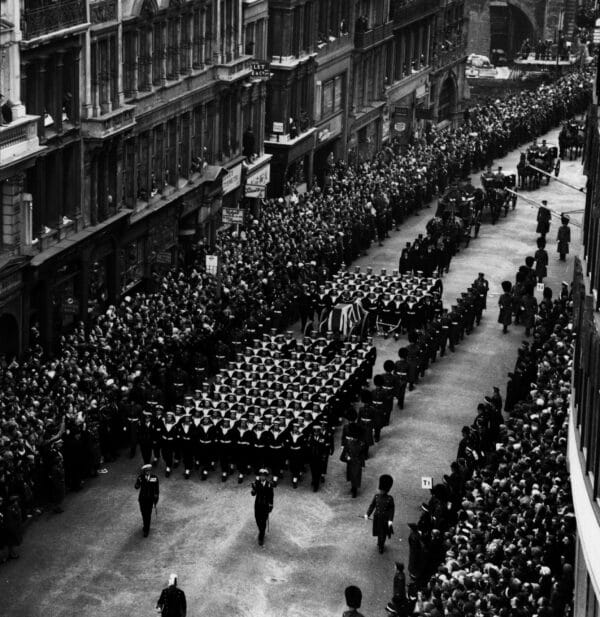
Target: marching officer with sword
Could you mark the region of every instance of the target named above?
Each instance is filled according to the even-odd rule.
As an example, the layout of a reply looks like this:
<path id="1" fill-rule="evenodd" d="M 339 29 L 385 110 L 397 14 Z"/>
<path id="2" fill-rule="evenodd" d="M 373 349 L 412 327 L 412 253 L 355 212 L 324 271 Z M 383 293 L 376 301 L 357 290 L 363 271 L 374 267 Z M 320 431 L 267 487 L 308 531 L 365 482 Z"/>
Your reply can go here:
<path id="1" fill-rule="evenodd" d="M 147 537 L 149 533 L 151 519 L 152 507 L 156 508 L 159 497 L 159 484 L 158 477 L 151 473 L 152 469 L 152 464 L 146 464 L 142 466 L 141 471 L 137 478 L 135 485 L 135 489 L 139 490 L 139 494 L 138 499 L 143 521 L 143 536 Z"/>

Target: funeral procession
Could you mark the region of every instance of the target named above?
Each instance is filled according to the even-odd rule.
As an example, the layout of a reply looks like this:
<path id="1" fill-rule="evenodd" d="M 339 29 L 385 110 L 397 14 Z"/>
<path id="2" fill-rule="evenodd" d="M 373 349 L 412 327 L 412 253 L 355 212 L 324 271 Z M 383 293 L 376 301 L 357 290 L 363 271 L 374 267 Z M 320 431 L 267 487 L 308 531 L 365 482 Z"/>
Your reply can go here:
<path id="1" fill-rule="evenodd" d="M 594 0 L 1 0 L 0 13 L 0 616 L 7 617 L 600 617 L 600 5 Z"/>

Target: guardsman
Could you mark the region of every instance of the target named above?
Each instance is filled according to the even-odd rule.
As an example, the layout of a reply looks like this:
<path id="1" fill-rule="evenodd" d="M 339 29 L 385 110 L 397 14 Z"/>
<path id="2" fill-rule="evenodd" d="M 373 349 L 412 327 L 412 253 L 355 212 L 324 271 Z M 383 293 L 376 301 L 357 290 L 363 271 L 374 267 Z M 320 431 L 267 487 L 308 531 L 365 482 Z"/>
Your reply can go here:
<path id="1" fill-rule="evenodd" d="M 380 553 L 384 553 L 384 547 L 386 538 L 390 538 L 393 532 L 392 524 L 394 517 L 395 507 L 393 498 L 388 494 L 393 484 L 393 478 L 386 474 L 379 477 L 379 491 L 374 497 L 365 515 L 366 520 L 373 514 L 373 526 L 372 533 L 377 539 L 378 548 Z"/>
<path id="2" fill-rule="evenodd" d="M 156 507 L 159 499 L 159 484 L 158 477 L 151 473 L 152 469 L 152 464 L 143 465 L 135 483 L 135 487 L 139 492 L 138 499 L 143 521 L 143 536 L 147 537 L 149 533 L 151 519 L 152 507 Z"/>
<path id="3" fill-rule="evenodd" d="M 258 479 L 253 482 L 251 486 L 251 493 L 255 498 L 255 503 L 254 507 L 255 513 L 255 518 L 259 532 L 258 539 L 258 543 L 261 547 L 264 543 L 264 540 L 268 518 L 273 508 L 274 495 L 273 486 L 268 479 L 268 470 L 265 468 L 260 468 L 258 474 Z"/>

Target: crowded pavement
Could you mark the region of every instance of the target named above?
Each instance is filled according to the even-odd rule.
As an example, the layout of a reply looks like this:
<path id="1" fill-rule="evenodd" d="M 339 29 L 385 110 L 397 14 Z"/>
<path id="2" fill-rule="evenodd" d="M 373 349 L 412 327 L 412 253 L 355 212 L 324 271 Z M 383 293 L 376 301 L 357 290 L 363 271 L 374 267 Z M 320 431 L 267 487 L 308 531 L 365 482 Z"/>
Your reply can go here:
<path id="1" fill-rule="evenodd" d="M 362 587 L 364 614 L 380 614 L 390 596 L 395 561 L 409 562 L 409 523 L 416 523 L 430 492 L 422 488 L 422 476 L 439 483 L 455 457 L 463 426 L 472 424 L 478 405 L 497 386 L 504 397 L 508 372 L 513 370 L 518 349 L 524 337 L 523 326 L 512 326 L 504 337 L 496 318 L 502 280 L 511 280 L 526 256 L 536 253 L 536 208 L 520 198 L 515 209 L 493 226 L 485 214 L 479 235 L 452 257 L 448 273 L 443 276 L 443 305 L 449 308 L 483 271 L 489 283 L 487 307 L 480 325 L 451 352 L 431 365 L 414 390 L 407 392 L 403 411 L 396 408 L 366 462 L 356 500 L 350 496 L 339 454 L 340 429 L 335 429 L 335 453 L 330 459 L 325 483 L 314 494 L 306 477 L 297 490 L 292 490 L 288 471 L 277 488 L 265 546 L 257 552 L 250 483 L 223 482 L 215 472 L 204 483 L 196 473 L 187 483 L 180 471 L 163 480 L 164 465 L 154 468 L 161 479 L 161 496 L 148 541 L 140 542 L 137 504 L 132 489 L 139 466 L 124 455 L 100 468 L 100 456 L 92 471 L 108 471 L 95 479 L 69 475 L 78 490 L 56 505 L 65 511 L 59 516 L 49 512 L 36 517 L 27 530 L 18 560 L 2 566 L 0 592 L 7 599 L 8 615 L 67 615 L 75 604 L 81 615 L 110 614 L 144 615 L 153 608 L 148 599 L 159 580 L 176 570 L 195 614 L 296 615 L 308 613 L 323 617 L 343 610 L 342 591 L 348 583 Z M 227 263 L 222 284 L 234 295 L 224 316 L 211 313 L 211 281 L 193 269 L 188 280 L 168 279 L 163 285 L 187 286 L 203 278 L 206 310 L 198 319 L 184 312 L 170 343 L 176 351 L 187 333 L 203 326 L 212 335 L 219 324 L 246 314 L 248 297 L 257 300 L 252 319 L 258 323 L 262 298 L 273 301 L 280 297 L 271 286 L 281 284 L 281 296 L 285 296 L 288 283 L 301 275 L 270 274 L 274 264 L 285 270 L 289 259 L 320 259 L 331 274 L 345 260 L 363 268 L 396 270 L 401 249 L 423 233 L 436 204 L 408 207 L 399 226 L 354 260 L 366 247 L 357 245 L 346 254 L 327 242 L 339 223 L 340 211 L 329 218 L 319 199 L 320 215 L 332 228 L 315 225 L 283 255 L 273 235 L 284 229 L 283 218 L 268 231 L 273 247 L 260 247 L 259 235 L 249 231 L 244 255 L 237 253 L 243 245 L 236 236 L 226 237 L 222 250 Z M 361 519 L 375 493 L 380 474 L 390 474 L 395 480 L 391 490 L 396 506 L 393 535 L 383 555 L 378 554 L 368 523 Z M 559 213 L 583 208 L 583 195 L 553 182 L 527 194 Z M 558 295 L 561 280 L 570 281 L 573 256 L 559 262 L 554 242 L 559 219 L 554 218 L 548 237 L 548 285 Z M 112 363 L 115 337 L 106 340 L 120 320 L 109 312 L 90 337 L 109 352 L 98 360 Z M 123 307 L 127 320 L 137 322 L 134 336 L 166 338 L 165 331 L 147 332 L 143 297 L 128 300 L 134 307 Z M 384 361 L 398 358 L 398 347 L 407 343 L 405 334 L 397 341 L 376 336 L 377 360 L 373 373 L 381 373 Z M 583 186 L 580 161 L 563 161 L 561 178 Z M 175 372 L 197 364 L 212 372 L 220 354 L 207 358 L 191 358 L 170 369 Z M 519 159 L 519 149 L 493 163 L 512 173 Z M 130 369 L 144 373 L 155 359 L 139 353 Z M 245 272 L 245 256 L 254 254 L 257 277 Z M 174 403 L 178 394 L 168 387 L 162 392 L 164 406 Z M 571 214 L 573 246 L 578 244 L 577 214 Z M 333 179 L 331 202 L 345 189 Z M 179 306 L 159 300 L 161 311 L 172 311 Z M 544 135 L 549 143 L 557 142 L 557 128 Z M 360 239 L 360 217 L 355 230 L 345 229 L 353 238 Z M 48 441 L 62 431 L 59 424 L 48 431 Z M 64 342 L 76 354 L 76 338 Z M 295 195 L 284 206 L 293 209 Z M 477 186 L 480 172 L 472 174 Z M 173 374 L 162 383 L 175 382 Z M 244 331 L 239 321 L 232 327 Z M 426 203 L 427 190 L 419 199 Z"/>

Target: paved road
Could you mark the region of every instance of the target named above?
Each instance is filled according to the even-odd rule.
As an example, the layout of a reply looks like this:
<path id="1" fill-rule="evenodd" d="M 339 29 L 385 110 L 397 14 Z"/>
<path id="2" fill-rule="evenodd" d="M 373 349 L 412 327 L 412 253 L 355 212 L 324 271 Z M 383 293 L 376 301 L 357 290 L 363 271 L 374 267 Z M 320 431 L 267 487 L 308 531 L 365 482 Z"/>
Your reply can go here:
<path id="1" fill-rule="evenodd" d="M 526 255 L 535 253 L 535 209 L 520 199 L 516 210 L 493 226 L 486 221 L 477 240 L 453 259 L 450 272 L 444 279 L 444 304 L 449 306 L 482 270 L 492 286 L 487 311 L 481 325 L 451 354 L 435 363 L 415 392 L 408 393 L 404 412 L 396 411 L 365 469 L 362 489 L 357 499 L 350 498 L 338 449 L 330 462 L 329 477 L 322 492 L 313 495 L 307 482 L 294 492 L 286 479 L 276 491 L 275 506 L 265 547 L 258 548 L 249 486 L 194 478 L 187 482 L 177 473 L 168 480 L 161 478 L 162 497 L 149 539 L 143 540 L 134 484 L 136 469 L 131 461 L 124 459 L 110 466 L 108 474 L 90 482 L 80 493 L 68 496 L 63 515 L 44 515 L 27 531 L 19 560 L 0 566 L 0 613 L 6 617 L 83 617 L 112 616 L 145 617 L 152 613 L 159 592 L 171 571 L 177 572 L 188 597 L 189 617 L 297 617 L 308 614 L 319 617 L 342 614 L 344 586 L 357 583 L 364 591 L 364 612 L 369 615 L 384 614 L 383 608 L 390 596 L 394 561 L 407 559 L 407 524 L 417 519 L 419 506 L 428 496 L 421 488 L 422 474 L 439 480 L 455 455 L 462 425 L 472 422 L 477 404 L 497 384 L 503 393 L 507 372 L 513 368 L 516 349 L 523 338 L 523 328 L 512 326 L 508 335 L 501 334 L 497 319 L 496 299 L 501 280 L 511 279 Z M 396 479 L 392 492 L 397 503 L 396 533 L 385 554 L 380 556 L 367 524 L 358 518 L 367 508 L 381 473 L 388 472 Z M 374 248 L 358 264 L 394 269 L 401 246 L 423 231 L 434 207 L 412 218 L 381 247 Z M 583 209 L 584 195 L 554 183 L 530 194 L 534 199 L 546 199 L 556 211 Z M 558 290 L 558 282 L 569 279 L 571 262 L 559 263 L 554 242 L 549 242 L 550 263 L 548 284 Z M 583 187 L 580 163 L 563 162 L 561 177 Z M 378 340 L 378 367 L 387 357 L 396 357 L 399 342 Z M 515 168 L 518 152 L 498 162 L 507 171 Z M 554 239 L 558 223 L 553 221 L 548 240 Z M 579 243 L 579 230 L 573 226 L 573 243 Z M 556 130 L 546 137 L 556 142 Z"/>

